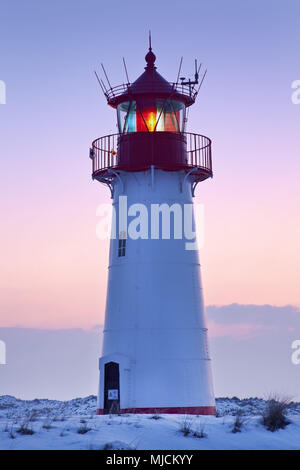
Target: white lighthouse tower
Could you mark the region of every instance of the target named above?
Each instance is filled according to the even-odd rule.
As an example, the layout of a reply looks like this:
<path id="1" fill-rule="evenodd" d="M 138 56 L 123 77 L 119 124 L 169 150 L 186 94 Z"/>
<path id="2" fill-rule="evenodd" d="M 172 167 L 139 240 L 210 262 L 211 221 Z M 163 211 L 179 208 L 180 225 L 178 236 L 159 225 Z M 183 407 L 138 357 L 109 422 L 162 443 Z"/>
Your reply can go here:
<path id="1" fill-rule="evenodd" d="M 109 105 L 117 110 L 119 133 L 99 138 L 92 143 L 93 178 L 109 186 L 113 201 L 116 236 L 111 238 L 103 347 L 99 362 L 100 378 L 97 413 L 171 413 L 216 414 L 207 337 L 207 333 L 198 255 L 187 227 L 190 218 L 195 185 L 212 176 L 211 155 L 211 141 L 207 137 L 185 132 L 186 109 L 194 103 L 197 95 L 198 71 L 196 70 L 195 81 L 169 83 L 156 71 L 155 56 L 150 46 L 144 72 L 135 82 L 103 90 Z"/>

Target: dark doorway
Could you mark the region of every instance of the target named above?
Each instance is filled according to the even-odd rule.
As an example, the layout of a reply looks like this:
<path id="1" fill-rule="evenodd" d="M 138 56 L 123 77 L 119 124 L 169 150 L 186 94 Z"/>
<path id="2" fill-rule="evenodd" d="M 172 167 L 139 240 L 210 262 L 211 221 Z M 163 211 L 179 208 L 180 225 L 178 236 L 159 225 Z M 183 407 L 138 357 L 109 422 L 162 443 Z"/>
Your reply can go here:
<path id="1" fill-rule="evenodd" d="M 120 412 L 120 396 L 119 373 L 119 364 L 114 362 L 110 362 L 105 364 L 105 368 L 104 375 L 105 373 L 104 384 L 104 414 L 116 414 Z"/>

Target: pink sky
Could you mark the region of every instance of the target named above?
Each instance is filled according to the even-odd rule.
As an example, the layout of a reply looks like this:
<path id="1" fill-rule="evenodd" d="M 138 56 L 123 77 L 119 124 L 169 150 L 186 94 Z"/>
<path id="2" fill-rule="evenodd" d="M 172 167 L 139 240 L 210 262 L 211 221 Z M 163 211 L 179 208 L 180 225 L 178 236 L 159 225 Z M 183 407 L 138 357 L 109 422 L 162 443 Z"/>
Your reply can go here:
<path id="1" fill-rule="evenodd" d="M 41 209 L 40 204 L 31 200 L 25 204 L 23 199 L 12 210 L 17 217 L 12 218 L 1 232 L 1 243 L 4 248 L 2 256 L 1 309 L 4 314 L 1 319 L 2 326 L 70 327 L 81 326 L 86 327 L 103 322 L 109 242 L 96 239 L 96 208 L 98 202 L 109 202 L 109 194 L 96 183 L 87 184 L 81 201 L 80 193 L 64 195 L 68 200 L 54 206 L 50 202 Z M 205 203 L 205 243 L 200 252 L 204 290 L 206 304 L 248 303 L 281 305 L 288 304 L 300 305 L 300 295 L 298 279 L 299 256 L 299 223 L 297 209 L 298 200 L 291 201 L 291 195 L 297 188 L 290 183 L 289 193 L 278 190 L 278 196 L 265 194 L 263 182 L 256 184 L 256 198 L 251 197 L 251 182 L 245 181 L 244 187 L 236 183 L 220 191 L 217 178 L 204 184 L 203 198 L 199 187 L 197 201 Z M 63 195 L 65 188 L 63 184 L 60 189 Z M 236 199 L 234 193 L 240 194 Z"/>
<path id="2" fill-rule="evenodd" d="M 127 37 L 119 33 L 126 11 L 121 8 L 113 22 L 92 29 L 90 22 L 100 5 L 91 0 L 70 10 L 58 2 L 42 9 L 32 0 L 27 10 L 13 11 L 8 2 L 3 11 L 3 27 L 0 33 L 0 44 L 8 44 L 3 50 L 1 76 L 7 86 L 7 104 L 0 107 L 1 192 L 1 296 L 0 300 L 1 326 L 26 326 L 42 328 L 81 327 L 87 328 L 103 322 L 105 304 L 108 255 L 108 242 L 96 239 L 96 210 L 99 203 L 111 201 L 108 190 L 90 179 L 89 145 L 93 139 L 115 131 L 115 116 L 100 94 L 92 72 L 102 58 L 109 69 L 114 86 L 124 80 L 121 64 L 122 55 L 126 55 L 132 81 L 143 71 L 147 25 L 142 22 L 143 12 L 136 13 L 139 27 L 132 28 L 126 23 Z M 190 111 L 189 129 L 212 137 L 214 178 L 198 186 L 196 201 L 205 205 L 205 243 L 200 253 L 206 305 L 225 305 L 233 302 L 245 304 L 300 305 L 299 271 L 300 261 L 299 241 L 300 237 L 299 133 L 300 107 L 291 103 L 291 82 L 300 78 L 297 46 L 299 42 L 299 4 L 292 1 L 290 9 L 267 1 L 264 7 L 257 1 L 252 8 L 231 0 L 228 4 L 217 2 L 218 9 L 209 3 L 201 7 L 201 16 L 207 18 L 199 30 L 199 15 L 183 19 L 181 5 L 174 5 L 171 25 L 180 24 L 186 35 L 166 35 L 164 15 L 156 16 L 162 5 L 155 3 L 148 20 L 153 22 L 153 42 L 159 71 L 169 80 L 175 80 L 180 55 L 185 54 L 185 70 L 191 68 L 196 55 L 208 68 L 208 74 L 197 103 Z M 102 16 L 111 13 L 103 7 Z M 15 24 L 20 26 L 15 38 Z M 30 8 L 35 4 L 33 15 Z"/>

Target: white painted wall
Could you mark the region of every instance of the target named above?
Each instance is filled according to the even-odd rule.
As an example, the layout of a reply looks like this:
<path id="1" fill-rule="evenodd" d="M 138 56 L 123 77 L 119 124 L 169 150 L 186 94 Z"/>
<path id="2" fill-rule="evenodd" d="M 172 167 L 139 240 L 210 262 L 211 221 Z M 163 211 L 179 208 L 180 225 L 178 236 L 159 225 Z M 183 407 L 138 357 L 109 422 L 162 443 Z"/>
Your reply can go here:
<path id="1" fill-rule="evenodd" d="M 105 326 L 102 356 L 100 364 L 99 408 L 103 408 L 103 393 L 104 385 L 102 381 L 104 364 L 117 357 L 120 364 L 120 390 L 121 408 L 214 406 L 214 398 L 211 374 L 211 363 L 208 350 L 205 315 L 202 292 L 198 252 L 185 250 L 185 244 L 187 239 L 177 240 L 140 240 L 126 239 L 126 257 L 118 257 L 118 239 L 111 240 Z M 154 181 L 150 171 L 135 173 L 121 172 L 122 184 L 115 178 L 114 204 L 118 215 L 118 195 L 128 195 L 128 205 L 136 203 L 144 203 L 150 209 L 151 203 L 185 204 L 192 203 L 191 182 L 184 178 L 185 173 L 154 170 Z"/>

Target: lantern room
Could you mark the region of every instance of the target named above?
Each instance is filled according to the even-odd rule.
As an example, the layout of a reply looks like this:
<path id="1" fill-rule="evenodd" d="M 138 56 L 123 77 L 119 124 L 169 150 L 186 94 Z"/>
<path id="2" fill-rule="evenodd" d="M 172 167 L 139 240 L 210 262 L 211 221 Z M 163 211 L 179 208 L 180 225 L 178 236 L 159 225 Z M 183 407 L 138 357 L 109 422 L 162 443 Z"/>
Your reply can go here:
<path id="1" fill-rule="evenodd" d="M 107 169 L 127 171 L 144 171 L 152 167 L 162 169 L 166 171 L 192 170 L 199 181 L 212 176 L 211 161 L 211 141 L 207 137 L 196 134 L 187 133 L 185 128 L 186 122 L 186 109 L 194 103 L 199 90 L 195 90 L 196 81 L 170 83 L 157 72 L 155 64 L 156 58 L 150 45 L 149 50 L 145 57 L 146 63 L 145 71 L 133 83 L 129 83 L 103 90 L 109 105 L 117 111 L 118 134 L 103 137 L 94 141 L 90 156 L 93 160 L 93 177 L 98 179 L 103 177 Z"/>
<path id="2" fill-rule="evenodd" d="M 111 93 L 108 97 L 108 102 L 112 107 L 117 108 L 118 122 L 118 126 L 120 134 L 135 132 L 183 132 L 184 128 L 186 107 L 191 105 L 194 101 L 191 96 L 187 96 L 182 93 L 166 80 L 157 72 L 155 64 L 156 57 L 150 46 L 149 51 L 145 57 L 146 63 L 145 72 L 132 84 L 125 89 L 123 93 L 116 93 L 115 89 L 111 89 Z"/>
<path id="3" fill-rule="evenodd" d="M 164 100 L 160 98 L 156 99 L 145 98 L 137 101 L 127 101 L 119 104 L 117 108 L 119 134 L 126 134 L 132 132 L 184 132 L 185 116 L 185 104 L 179 101 L 168 99 Z"/>

